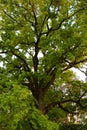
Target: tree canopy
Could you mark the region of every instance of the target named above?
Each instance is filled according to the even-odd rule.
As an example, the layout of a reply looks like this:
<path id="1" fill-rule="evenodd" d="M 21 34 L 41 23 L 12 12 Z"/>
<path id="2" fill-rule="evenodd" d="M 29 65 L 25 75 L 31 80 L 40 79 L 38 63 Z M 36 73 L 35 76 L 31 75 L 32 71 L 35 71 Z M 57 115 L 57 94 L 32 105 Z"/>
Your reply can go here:
<path id="1" fill-rule="evenodd" d="M 3 102 L 4 99 L 7 105 L 8 104 L 5 108 L 7 112 L 6 119 L 10 116 L 15 120 L 14 118 L 25 120 L 27 119 L 22 118 L 26 115 L 26 111 L 30 112 L 27 105 L 31 108 L 31 104 L 29 102 L 33 103 L 34 108 L 33 113 L 36 109 L 36 113 L 40 111 L 43 115 L 40 115 L 43 120 L 48 120 L 44 115 L 47 115 L 51 121 L 57 122 L 61 122 L 66 121 L 68 113 L 73 117 L 77 115 L 83 119 L 83 116 L 87 110 L 87 83 L 82 82 L 77 79 L 71 68 L 80 68 L 87 64 L 87 14 L 86 16 L 87 10 L 87 0 L 73 0 L 33 0 L 0 0 L 0 60 L 2 65 L 0 68 L 0 80 L 1 90 L 0 97 L 1 97 L 0 101 Z M 5 107 L 0 106 L 0 115 L 5 112 L 1 110 Z M 10 109 L 9 101 L 15 106 Z M 18 95 L 17 95 L 19 99 L 15 99 L 15 95 L 18 90 Z M 13 110 L 14 116 L 9 114 Z M 21 105 L 18 109 L 17 102 Z M 31 95 L 27 99 L 27 94 Z M 22 109 L 26 107 L 22 114 Z M 37 128 L 32 128 L 37 130 L 40 126 Z M 17 91 L 16 91 L 14 86 L 16 86 Z M 8 97 L 6 100 L 4 96 Z M 37 113 L 35 118 L 37 119 Z M 5 103 L 0 103 L 3 105 Z M 27 124 L 30 122 L 29 120 Z M 16 116 L 18 112 L 17 117 Z M 3 125 L 3 119 L 2 122 Z"/>

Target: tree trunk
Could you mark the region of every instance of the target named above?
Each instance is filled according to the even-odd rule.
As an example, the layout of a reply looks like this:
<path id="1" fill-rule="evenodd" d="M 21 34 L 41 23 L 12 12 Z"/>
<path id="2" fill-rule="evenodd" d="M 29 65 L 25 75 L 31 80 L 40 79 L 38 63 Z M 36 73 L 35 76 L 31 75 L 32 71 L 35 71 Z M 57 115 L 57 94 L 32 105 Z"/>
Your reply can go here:
<path id="1" fill-rule="evenodd" d="M 44 100 L 43 102 L 44 98 L 44 92 L 42 88 L 40 88 L 39 90 L 39 94 L 38 105 L 38 109 L 42 112 L 40 113 L 44 114 Z"/>
<path id="2" fill-rule="evenodd" d="M 43 114 L 45 113 L 44 108 L 44 97 L 45 93 L 43 89 L 39 87 L 38 88 L 34 88 L 32 91 L 32 93 L 35 99 L 37 100 L 38 104 L 37 108 L 41 111 L 42 115 Z M 38 90 L 37 91 L 37 89 L 38 89 Z"/>

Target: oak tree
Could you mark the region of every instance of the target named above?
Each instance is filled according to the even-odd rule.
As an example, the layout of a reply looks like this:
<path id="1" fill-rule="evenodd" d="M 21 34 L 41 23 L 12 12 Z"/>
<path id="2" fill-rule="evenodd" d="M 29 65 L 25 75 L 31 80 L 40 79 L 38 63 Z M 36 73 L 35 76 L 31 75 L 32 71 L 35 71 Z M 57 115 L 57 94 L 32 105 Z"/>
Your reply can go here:
<path id="1" fill-rule="evenodd" d="M 57 0 L 56 1 L 52 0 L 11 0 L 5 1 L 7 0 L 0 0 L 0 59 L 2 65 L 0 69 L 1 73 L 0 72 L 1 78 L 1 84 L 4 88 L 8 88 L 8 84 L 16 83 L 23 86 L 28 88 L 31 92 L 31 95 L 35 98 L 36 102 L 36 108 L 40 110 L 43 115 L 47 114 L 51 120 L 54 113 L 59 111 L 57 121 L 61 116 L 66 117 L 67 113 L 74 114 L 86 108 L 86 103 L 87 87 L 86 89 L 87 84 L 82 82 L 78 81 L 75 76 L 71 70 L 72 67 L 80 69 L 84 63 L 86 67 L 87 59 L 87 29 L 86 31 L 87 26 L 86 22 L 87 18 L 87 1 L 74 0 L 68 1 L 70 0 L 62 0 L 61 2 Z M 54 120 L 56 120 L 55 117 L 54 115 Z"/>

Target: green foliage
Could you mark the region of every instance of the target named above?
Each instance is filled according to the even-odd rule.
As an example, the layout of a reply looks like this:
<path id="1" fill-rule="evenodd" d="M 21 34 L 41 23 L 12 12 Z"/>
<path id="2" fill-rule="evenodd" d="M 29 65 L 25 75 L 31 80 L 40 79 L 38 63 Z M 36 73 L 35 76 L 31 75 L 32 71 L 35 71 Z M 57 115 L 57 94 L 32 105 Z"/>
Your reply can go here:
<path id="1" fill-rule="evenodd" d="M 13 86 L 15 87 L 11 88 L 11 90 L 2 89 L 2 93 L 0 95 L 0 126 L 1 128 L 10 129 L 16 129 L 18 122 L 26 116 L 28 112 L 28 107 L 30 106 L 30 102 L 32 102 L 32 101 L 28 99 L 29 95 L 29 91 L 26 90 L 28 89 L 22 88 L 21 87 L 17 85 L 18 86 Z"/>
<path id="2" fill-rule="evenodd" d="M 87 17 L 87 0 L 79 1 L 73 0 L 24 0 L 0 0 L 0 60 L 1 64 L 0 71 L 0 91 L 0 101 L 1 117 L 0 121 L 1 125 L 5 129 L 33 129 L 41 130 L 48 129 L 56 129 L 54 123 L 48 121 L 51 120 L 57 122 L 63 122 L 68 114 L 71 113 L 76 114 L 77 111 L 82 118 L 85 122 L 85 120 L 82 116 L 86 114 L 87 90 L 87 83 L 82 82 L 77 79 L 71 68 L 79 68 L 85 64 L 86 67 L 87 57 L 87 23 L 86 25 Z M 47 114 L 49 119 L 43 115 Z"/>
<path id="3" fill-rule="evenodd" d="M 61 121 L 62 123 L 64 119 L 65 121 L 66 113 L 60 109 L 56 108 L 54 108 L 50 110 L 48 114 L 50 120 L 53 121 L 57 122 L 59 124 Z"/>
<path id="4" fill-rule="evenodd" d="M 0 95 L 0 129 L 9 130 L 7 129 L 12 130 L 29 130 L 27 129 L 33 130 L 31 129 L 40 130 L 50 130 L 48 129 L 53 130 L 57 130 L 58 128 L 57 124 L 56 123 L 52 123 L 52 122 L 48 120 L 48 118 L 41 114 L 35 107 L 35 101 L 31 95 L 31 94 L 28 89 L 25 88 L 18 85 L 15 85 L 14 87 L 9 90 L 3 89 L 2 93 Z M 0 87 L 1 90 L 3 88 L 1 87 Z"/>

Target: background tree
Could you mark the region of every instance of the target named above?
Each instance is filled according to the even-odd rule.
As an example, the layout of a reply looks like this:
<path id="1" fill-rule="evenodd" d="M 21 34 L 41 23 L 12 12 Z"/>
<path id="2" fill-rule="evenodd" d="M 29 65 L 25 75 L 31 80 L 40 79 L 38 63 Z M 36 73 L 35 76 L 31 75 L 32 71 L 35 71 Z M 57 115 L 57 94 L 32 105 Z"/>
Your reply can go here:
<path id="1" fill-rule="evenodd" d="M 37 101 L 36 106 L 43 114 L 48 114 L 50 119 L 55 111 L 60 110 L 60 116 L 64 111 L 64 117 L 62 120 L 66 117 L 67 113 L 75 114 L 82 110 L 86 108 L 86 97 L 87 91 L 86 86 L 87 84 L 76 80 L 75 76 L 73 74 L 70 69 L 73 67 L 78 68 L 82 67 L 83 64 L 87 62 L 87 32 L 86 30 L 87 26 L 86 21 L 87 17 L 86 12 L 87 14 L 87 1 L 63 0 L 57 4 L 51 0 L 24 0 L 26 1 L 20 0 L 11 1 L 13 0 L 4 1 L 0 0 L 0 36 L 1 34 L 0 41 L 0 58 L 2 65 L 1 70 L 0 68 L 1 74 L 1 84 L 4 88 L 8 88 L 8 84 L 18 82 L 16 83 L 20 85 L 25 86 L 30 90 L 32 95 Z M 55 120 L 60 118 L 58 116 Z"/>

